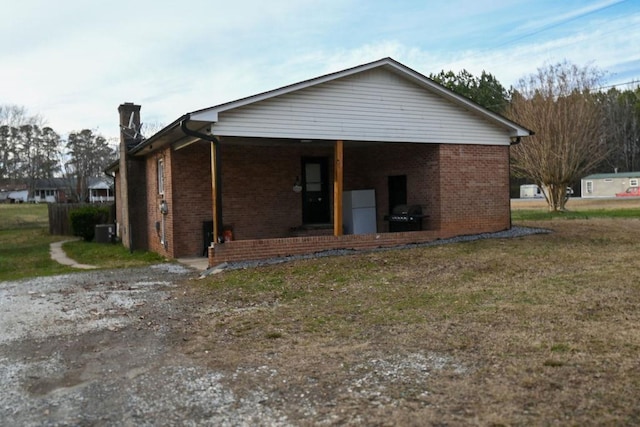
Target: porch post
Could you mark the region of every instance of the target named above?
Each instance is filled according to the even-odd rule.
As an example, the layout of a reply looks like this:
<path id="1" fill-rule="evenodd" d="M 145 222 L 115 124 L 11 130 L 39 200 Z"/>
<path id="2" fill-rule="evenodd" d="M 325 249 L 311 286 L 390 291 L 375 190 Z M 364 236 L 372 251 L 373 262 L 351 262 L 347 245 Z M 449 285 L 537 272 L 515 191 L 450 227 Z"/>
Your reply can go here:
<path id="1" fill-rule="evenodd" d="M 343 161 L 344 157 L 343 152 L 343 140 L 339 140 L 335 142 L 334 159 L 334 236 L 343 236 Z"/>
<path id="2" fill-rule="evenodd" d="M 216 244 L 219 235 L 218 231 L 220 224 L 218 224 L 218 203 L 217 190 L 218 184 L 217 179 L 218 177 L 216 165 L 217 165 L 216 151 L 216 143 L 212 141 L 210 147 L 211 145 L 211 177 L 212 201 L 213 235 L 213 240 Z"/>

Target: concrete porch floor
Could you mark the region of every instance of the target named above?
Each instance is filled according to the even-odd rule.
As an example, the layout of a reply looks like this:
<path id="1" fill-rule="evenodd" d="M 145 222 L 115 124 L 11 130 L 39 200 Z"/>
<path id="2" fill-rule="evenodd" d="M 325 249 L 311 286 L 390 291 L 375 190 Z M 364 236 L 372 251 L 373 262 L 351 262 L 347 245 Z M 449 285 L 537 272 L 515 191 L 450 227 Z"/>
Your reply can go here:
<path id="1" fill-rule="evenodd" d="M 204 257 L 187 257 L 183 258 L 179 258 L 175 260 L 182 264 L 192 268 L 199 271 L 204 271 L 208 269 L 208 258 Z"/>

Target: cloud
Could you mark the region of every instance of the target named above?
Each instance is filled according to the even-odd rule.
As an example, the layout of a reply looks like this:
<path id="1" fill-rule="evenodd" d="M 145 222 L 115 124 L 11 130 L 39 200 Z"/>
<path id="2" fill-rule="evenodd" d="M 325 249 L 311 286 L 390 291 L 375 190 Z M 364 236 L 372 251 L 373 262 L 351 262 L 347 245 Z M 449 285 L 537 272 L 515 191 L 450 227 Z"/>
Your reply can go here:
<path id="1" fill-rule="evenodd" d="M 630 3 L 611 1 L 597 1 L 574 10 L 562 2 L 543 0 L 536 2 L 492 2 L 488 5 L 476 0 L 455 0 L 426 5 L 423 1 L 373 2 L 362 0 L 278 0 L 220 1 L 192 0 L 187 4 L 146 0 L 98 2 L 67 0 L 53 4 L 44 0 L 23 0 L 4 6 L 7 18 L 0 29 L 0 103 L 23 105 L 33 114 L 39 113 L 60 133 L 93 127 L 110 138 L 118 135 L 117 106 L 125 100 L 142 104 L 142 121 L 168 124 L 186 112 L 204 108 L 390 56 L 423 74 L 465 69 L 477 75 L 486 69 L 508 87 L 546 62 L 568 60 L 580 65 L 590 62 L 616 76 L 640 76 L 640 12 L 628 6 L 623 14 L 618 9 Z"/>

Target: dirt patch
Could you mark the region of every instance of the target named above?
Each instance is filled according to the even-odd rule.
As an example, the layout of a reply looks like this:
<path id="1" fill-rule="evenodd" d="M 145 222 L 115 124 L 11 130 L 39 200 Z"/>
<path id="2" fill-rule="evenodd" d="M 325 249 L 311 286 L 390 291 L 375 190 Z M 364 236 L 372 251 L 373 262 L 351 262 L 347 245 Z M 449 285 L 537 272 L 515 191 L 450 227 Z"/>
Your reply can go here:
<path id="1" fill-rule="evenodd" d="M 177 425 L 190 424 L 229 425 L 270 424 L 280 418 L 265 407 L 262 411 L 253 409 L 256 403 L 248 398 L 240 402 L 231 390 L 222 383 L 225 374 L 196 363 L 180 351 L 181 344 L 191 333 L 193 326 L 191 300 L 187 301 L 183 290 L 197 274 L 172 263 L 149 268 L 91 272 L 21 281 L 0 283 L 0 381 L 3 391 L 0 395 L 0 417 L 6 425 Z"/>

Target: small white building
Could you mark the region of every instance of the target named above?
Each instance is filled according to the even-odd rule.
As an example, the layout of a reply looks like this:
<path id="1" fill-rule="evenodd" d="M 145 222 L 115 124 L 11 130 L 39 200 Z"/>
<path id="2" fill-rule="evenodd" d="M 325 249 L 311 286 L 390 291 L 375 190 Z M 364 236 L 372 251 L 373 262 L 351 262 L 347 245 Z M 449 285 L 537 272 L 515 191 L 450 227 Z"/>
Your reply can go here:
<path id="1" fill-rule="evenodd" d="M 615 197 L 616 193 L 620 193 L 625 192 L 628 188 L 640 186 L 640 172 L 622 172 L 618 173 L 603 173 L 588 175 L 581 180 L 581 190 L 582 198 L 598 198 Z"/>

